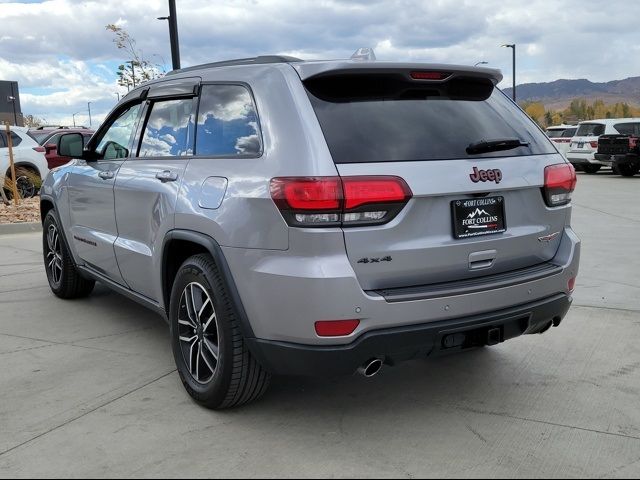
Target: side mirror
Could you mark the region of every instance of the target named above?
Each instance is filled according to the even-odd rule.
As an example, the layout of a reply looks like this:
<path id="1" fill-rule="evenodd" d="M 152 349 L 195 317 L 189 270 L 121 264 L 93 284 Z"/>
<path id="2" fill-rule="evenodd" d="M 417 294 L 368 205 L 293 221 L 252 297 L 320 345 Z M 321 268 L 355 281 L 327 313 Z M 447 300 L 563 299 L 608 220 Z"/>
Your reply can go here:
<path id="1" fill-rule="evenodd" d="M 68 133 L 60 136 L 57 147 L 58 155 L 65 157 L 78 158 L 83 158 L 84 142 L 84 136 L 80 133 Z"/>
<path id="2" fill-rule="evenodd" d="M 53 151 L 58 149 L 57 144 L 51 143 L 44 145 L 45 151 L 45 155 L 47 155 L 51 153 Z"/>

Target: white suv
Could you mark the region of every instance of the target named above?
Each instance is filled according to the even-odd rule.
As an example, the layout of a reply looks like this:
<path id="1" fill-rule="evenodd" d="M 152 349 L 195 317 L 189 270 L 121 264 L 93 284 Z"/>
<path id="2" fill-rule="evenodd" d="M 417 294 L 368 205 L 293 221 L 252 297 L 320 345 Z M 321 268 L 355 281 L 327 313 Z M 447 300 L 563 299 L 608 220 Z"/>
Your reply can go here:
<path id="1" fill-rule="evenodd" d="M 562 155 L 566 158 L 570 145 L 572 137 L 576 134 L 578 126 L 576 125 L 567 125 L 563 124 L 561 125 L 548 127 L 546 130 L 547 135 L 551 140 Z"/>
<path id="2" fill-rule="evenodd" d="M 45 149 L 38 144 L 28 133 L 27 128 L 21 127 L 11 127 L 11 135 L 13 147 L 13 153 L 16 171 L 16 176 L 18 180 L 18 190 L 22 198 L 29 198 L 35 196 L 38 192 L 43 178 L 45 178 L 49 171 L 44 153 Z M 4 188 L 8 191 L 6 179 L 11 177 L 7 134 L 4 128 L 0 130 L 0 186 L 4 185 Z"/>
<path id="3" fill-rule="evenodd" d="M 620 133 L 614 126 L 626 123 L 635 123 L 640 122 L 639 118 L 625 118 L 623 119 L 598 119 L 581 122 L 575 135 L 571 140 L 567 158 L 574 166 L 577 170 L 581 170 L 589 174 L 595 174 L 604 166 L 610 167 L 612 164 L 594 159 L 598 149 L 598 139 L 601 135 L 608 134 L 615 134 Z"/>

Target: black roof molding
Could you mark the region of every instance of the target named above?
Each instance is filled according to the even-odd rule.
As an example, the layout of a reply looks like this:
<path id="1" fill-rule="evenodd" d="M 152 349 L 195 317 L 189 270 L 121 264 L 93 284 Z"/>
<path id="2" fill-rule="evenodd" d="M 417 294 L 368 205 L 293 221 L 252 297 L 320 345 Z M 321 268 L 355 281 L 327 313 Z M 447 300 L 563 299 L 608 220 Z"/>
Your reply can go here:
<path id="1" fill-rule="evenodd" d="M 288 63 L 300 62 L 304 61 L 296 57 L 277 55 L 269 55 L 267 56 L 261 56 L 249 58 L 229 60 L 225 61 L 202 64 L 171 71 L 167 73 L 167 76 L 180 73 L 205 69 L 232 66 L 254 65 L 263 64 Z"/>

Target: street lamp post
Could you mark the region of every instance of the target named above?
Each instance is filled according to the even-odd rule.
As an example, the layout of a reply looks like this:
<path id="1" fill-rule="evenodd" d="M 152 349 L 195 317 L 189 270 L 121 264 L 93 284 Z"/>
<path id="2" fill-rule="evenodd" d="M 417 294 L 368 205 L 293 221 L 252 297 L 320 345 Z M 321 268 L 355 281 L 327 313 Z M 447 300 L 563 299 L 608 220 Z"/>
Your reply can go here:
<path id="1" fill-rule="evenodd" d="M 90 128 L 92 125 L 91 111 L 90 106 L 92 102 L 88 102 L 88 107 L 89 123 Z"/>
<path id="2" fill-rule="evenodd" d="M 77 112 L 73 114 L 72 113 L 73 121 L 73 125 L 75 129 L 76 125 L 75 116 L 81 113 L 84 113 L 82 112 Z"/>
<path id="3" fill-rule="evenodd" d="M 172 60 L 172 67 L 174 71 L 180 69 L 180 57 L 179 42 L 177 22 L 176 4 L 174 0 L 168 0 L 169 6 L 169 16 L 162 17 L 158 17 L 158 20 L 168 20 L 170 37 L 170 41 Z"/>
<path id="4" fill-rule="evenodd" d="M 516 102 L 516 44 L 505 44 L 501 46 L 503 47 L 512 48 L 513 61 L 512 66 L 513 64 L 513 69 L 512 67 L 513 73 L 513 84 L 512 93 L 513 101 Z"/>
<path id="5" fill-rule="evenodd" d="M 481 62 L 477 62 L 474 66 L 483 65 L 485 65 L 489 63 L 490 62 L 484 61 L 479 61 Z"/>

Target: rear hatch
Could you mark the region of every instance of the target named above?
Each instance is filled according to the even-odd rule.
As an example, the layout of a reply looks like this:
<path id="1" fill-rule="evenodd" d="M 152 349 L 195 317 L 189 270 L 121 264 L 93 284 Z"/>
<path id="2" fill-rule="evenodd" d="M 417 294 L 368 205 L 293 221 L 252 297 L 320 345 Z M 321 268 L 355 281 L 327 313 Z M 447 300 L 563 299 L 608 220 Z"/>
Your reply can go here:
<path id="1" fill-rule="evenodd" d="M 598 149 L 598 154 L 613 155 L 623 155 L 629 153 L 630 149 L 630 135 L 612 134 L 610 135 L 603 135 L 599 138 Z"/>
<path id="2" fill-rule="evenodd" d="M 597 152 L 598 146 L 598 137 L 605 133 L 605 124 L 593 122 L 594 123 L 584 123 L 580 124 L 575 135 L 571 140 L 569 152 L 576 153 L 591 154 Z"/>
<path id="3" fill-rule="evenodd" d="M 614 125 L 613 129 L 619 133 L 600 136 L 598 140 L 598 154 L 617 155 L 624 155 L 635 149 L 637 145 L 637 141 L 640 136 L 640 122 L 622 122 Z"/>
<path id="4" fill-rule="evenodd" d="M 460 72 L 423 69 L 411 69 L 326 72 L 303 80 L 338 171 L 342 178 L 354 176 L 391 176 L 403 178 L 411 190 L 411 199 L 391 221 L 380 225 L 343 227 L 346 251 L 363 289 L 368 290 L 424 285 L 496 274 L 539 265 L 552 259 L 557 252 L 561 234 L 540 242 L 539 237 L 562 231 L 567 220 L 567 208 L 548 208 L 542 194 L 546 166 L 564 162 L 545 134 L 494 85 L 497 79 L 487 75 L 487 70 Z"/>

